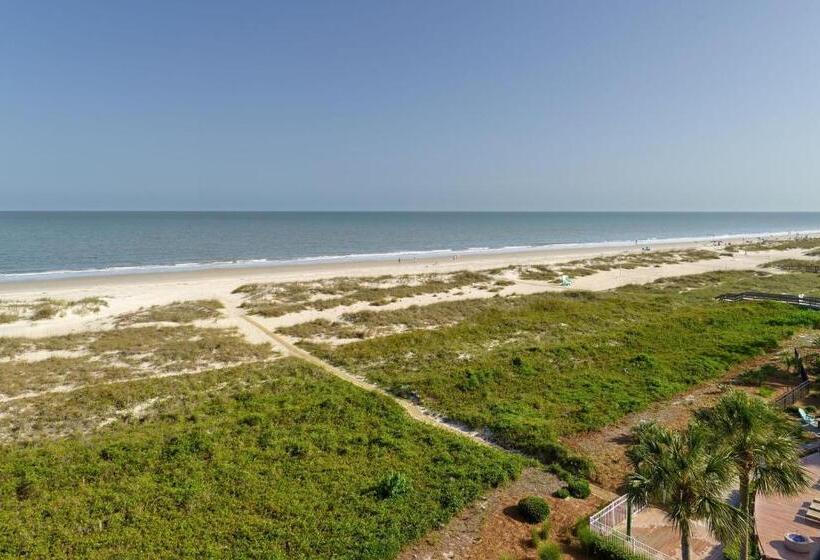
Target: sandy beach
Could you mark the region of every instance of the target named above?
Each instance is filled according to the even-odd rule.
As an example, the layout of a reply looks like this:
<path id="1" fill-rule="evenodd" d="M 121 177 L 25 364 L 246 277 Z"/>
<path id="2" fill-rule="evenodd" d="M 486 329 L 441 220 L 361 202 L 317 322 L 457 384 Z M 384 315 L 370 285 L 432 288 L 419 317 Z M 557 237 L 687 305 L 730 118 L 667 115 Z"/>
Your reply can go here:
<path id="1" fill-rule="evenodd" d="M 242 295 L 231 293 L 242 284 L 306 282 L 339 277 L 353 278 L 454 273 L 458 271 L 477 271 L 534 265 L 550 266 L 582 260 L 646 254 L 642 247 L 609 246 L 605 245 L 462 255 L 445 258 L 439 257 L 284 265 L 260 267 L 208 269 L 191 271 L 93 276 L 0 283 L 0 300 L 29 301 L 45 298 L 71 301 L 89 297 L 102 297 L 108 304 L 94 314 L 68 312 L 46 320 L 0 324 L 0 336 L 44 337 L 111 328 L 114 317 L 153 305 L 164 305 L 177 301 L 215 299 L 224 303 L 227 310 L 226 317 L 218 321 L 225 326 L 237 326 L 251 339 L 259 341 L 259 333 L 233 315 L 241 312 Z M 641 284 L 663 278 L 721 270 L 743 270 L 754 269 L 775 260 L 802 256 L 802 250 L 737 252 L 731 255 L 722 251 L 721 241 L 679 243 L 659 243 L 651 246 L 651 252 L 706 250 L 714 253 L 718 258 L 670 264 L 611 269 L 574 279 L 571 289 L 590 290 L 605 290 L 628 284 Z M 490 292 L 469 287 L 440 294 L 424 294 L 395 301 L 378 308 L 385 310 L 463 299 L 566 290 L 554 282 L 521 279 L 514 274 L 503 274 L 509 283 L 499 292 Z M 259 318 L 266 327 L 273 329 L 319 319 L 334 320 L 343 314 L 370 308 L 368 301 L 322 310 L 308 309 L 275 317 Z"/>

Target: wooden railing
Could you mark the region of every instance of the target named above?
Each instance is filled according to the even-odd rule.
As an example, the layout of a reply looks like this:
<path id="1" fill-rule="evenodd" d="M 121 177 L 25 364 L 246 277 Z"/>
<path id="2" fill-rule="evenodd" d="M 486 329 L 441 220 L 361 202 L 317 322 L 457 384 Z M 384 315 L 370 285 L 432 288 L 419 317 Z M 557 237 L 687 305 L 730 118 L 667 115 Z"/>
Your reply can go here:
<path id="1" fill-rule="evenodd" d="M 784 394 L 773 401 L 773 405 L 784 408 L 793 404 L 808 394 L 810 390 L 811 381 L 807 380 L 797 385 Z"/>
<path id="2" fill-rule="evenodd" d="M 802 295 L 778 294 L 758 292 L 741 292 L 737 293 L 731 293 L 723 294 L 717 297 L 718 300 L 730 302 L 741 301 L 772 301 L 802 306 L 820 310 L 820 298 Z"/>
<path id="3" fill-rule="evenodd" d="M 809 296 L 805 296 L 785 294 L 778 294 L 758 292 L 741 292 L 737 293 L 729 293 L 718 296 L 718 299 L 722 301 L 772 301 L 811 307 L 820 309 L 820 298 Z"/>

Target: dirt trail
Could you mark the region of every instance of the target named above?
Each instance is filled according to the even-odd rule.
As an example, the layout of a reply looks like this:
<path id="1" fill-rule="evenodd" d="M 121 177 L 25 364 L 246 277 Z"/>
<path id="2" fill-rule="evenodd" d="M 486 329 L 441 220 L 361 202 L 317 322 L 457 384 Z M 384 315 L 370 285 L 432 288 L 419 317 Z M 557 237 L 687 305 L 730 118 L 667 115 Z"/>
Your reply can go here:
<path id="1" fill-rule="evenodd" d="M 331 374 L 362 389 L 386 396 L 398 404 L 414 419 L 469 439 L 480 444 L 500 449 L 501 447 L 485 438 L 479 433 L 449 421 L 417 404 L 389 393 L 380 387 L 359 376 L 347 372 L 315 356 L 293 344 L 283 337 L 270 330 L 257 320 L 245 314 L 237 307 L 226 305 L 227 312 L 233 317 L 240 318 L 253 326 L 268 337 L 276 347 L 286 355 L 297 357 L 321 368 Z M 617 495 L 605 489 L 590 485 L 593 495 L 607 501 L 614 499 Z"/>

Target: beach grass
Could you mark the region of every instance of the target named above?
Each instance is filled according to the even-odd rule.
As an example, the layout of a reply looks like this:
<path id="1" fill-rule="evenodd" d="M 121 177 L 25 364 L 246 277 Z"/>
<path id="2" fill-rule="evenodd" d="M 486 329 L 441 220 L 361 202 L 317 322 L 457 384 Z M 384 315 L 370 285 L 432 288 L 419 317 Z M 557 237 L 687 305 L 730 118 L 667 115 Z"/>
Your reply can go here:
<path id="1" fill-rule="evenodd" d="M 166 374 L 178 374 L 274 358 L 270 344 L 250 344 L 234 329 L 199 328 L 186 325 L 175 327 L 132 327 L 43 338 L 0 337 L 0 357 L 9 360 L 0 367 L 0 386 L 5 397 L 99 383 Z"/>
<path id="2" fill-rule="evenodd" d="M 775 268 L 787 271 L 794 271 L 815 273 L 820 273 L 820 260 L 816 259 L 783 259 L 767 263 L 764 267 L 769 268 Z"/>
<path id="3" fill-rule="evenodd" d="M 724 249 L 732 252 L 743 251 L 764 251 L 800 249 L 816 249 L 820 248 L 820 237 L 805 236 L 793 239 L 779 239 L 765 240 L 749 243 L 728 244 Z"/>
<path id="4" fill-rule="evenodd" d="M 656 267 L 668 264 L 676 264 L 719 259 L 720 255 L 713 251 L 704 249 L 689 249 L 685 250 L 646 251 L 588 258 L 550 265 L 533 265 L 520 267 L 519 275 L 521 279 L 558 282 L 562 275 L 576 278 L 616 269 L 623 269 L 627 270 L 643 267 Z"/>
<path id="5" fill-rule="evenodd" d="M 146 381 L 108 387 L 105 399 L 116 401 L 118 391 L 128 391 L 127 403 L 170 392 L 170 398 L 156 400 L 153 414 L 144 419 L 110 424 L 87 436 L 35 441 L 0 447 L 0 554 L 4 557 L 50 558 L 193 558 L 216 557 L 283 559 L 297 558 L 382 559 L 394 557 L 403 546 L 446 522 L 452 515 L 490 488 L 513 478 L 527 461 L 520 457 L 475 444 L 453 434 L 413 421 L 394 402 L 337 380 L 300 361 L 288 358 L 272 364 L 245 366 L 189 380 L 188 388 L 166 379 L 158 394 Z M 102 395 L 96 387 L 82 397 L 85 403 Z"/>
<path id="6" fill-rule="evenodd" d="M 451 274 L 420 275 L 412 276 L 352 278 L 335 278 L 321 281 L 262 284 L 246 284 L 233 291 L 246 297 L 246 301 L 241 305 L 248 313 L 271 317 L 275 317 L 308 309 L 322 310 L 364 302 L 377 306 L 401 299 L 427 294 L 444 293 L 452 290 L 474 285 L 486 287 L 493 279 L 491 275 L 481 272 L 462 271 Z"/>
<path id="7" fill-rule="evenodd" d="M 749 290 L 807 293 L 817 289 L 816 274 L 770 274 L 759 272 L 716 272 L 662 280 L 646 286 L 629 286 L 602 293 L 578 292 L 548 293 L 497 300 L 454 325 L 432 330 L 418 330 L 336 346 L 306 342 L 302 345 L 335 364 L 366 377 L 399 395 L 416 394 L 426 407 L 491 436 L 495 441 L 550 461 L 555 452 L 554 442 L 561 436 L 593 430 L 726 372 L 732 365 L 772 349 L 798 329 L 820 329 L 820 313 L 776 303 L 720 303 L 713 298 L 720 293 Z M 461 305 L 488 305 L 467 301 Z"/>
<path id="8" fill-rule="evenodd" d="M 97 312 L 108 304 L 105 299 L 98 297 L 87 297 L 77 300 L 66 300 L 51 298 L 40 298 L 28 301 L 6 300 L 0 300 L 0 324 L 11 323 L 21 320 L 39 321 L 53 318 L 69 311 L 80 315 Z"/>
<path id="9" fill-rule="evenodd" d="M 141 323 L 168 322 L 183 324 L 201 320 L 219 318 L 224 305 L 219 300 L 194 300 L 192 301 L 180 301 L 165 305 L 158 305 L 140 309 L 134 312 L 120 315 L 116 321 L 118 325 L 131 325 Z"/>

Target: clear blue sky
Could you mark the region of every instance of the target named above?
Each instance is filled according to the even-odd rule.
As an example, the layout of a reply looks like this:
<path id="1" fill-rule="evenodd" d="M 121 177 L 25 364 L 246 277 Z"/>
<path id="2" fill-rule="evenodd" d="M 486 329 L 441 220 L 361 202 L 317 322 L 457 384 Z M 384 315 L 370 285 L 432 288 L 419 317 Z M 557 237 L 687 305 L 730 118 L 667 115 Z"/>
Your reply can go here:
<path id="1" fill-rule="evenodd" d="M 403 210 L 820 210 L 820 1 L 639 2 L 455 1 L 162 1 L 19 1 L 0 3 L 0 209 L 106 209 Z"/>

